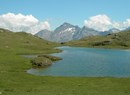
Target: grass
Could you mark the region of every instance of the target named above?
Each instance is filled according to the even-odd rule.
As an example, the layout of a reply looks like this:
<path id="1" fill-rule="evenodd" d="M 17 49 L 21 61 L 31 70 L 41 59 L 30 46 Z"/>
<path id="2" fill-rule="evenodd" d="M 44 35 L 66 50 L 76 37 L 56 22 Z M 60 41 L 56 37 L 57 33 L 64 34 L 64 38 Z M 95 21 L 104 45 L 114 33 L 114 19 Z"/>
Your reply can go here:
<path id="1" fill-rule="evenodd" d="M 50 53 L 59 52 L 59 50 L 52 49 L 55 47 L 59 46 L 59 44 L 53 43 L 40 39 L 29 34 L 23 33 L 11 33 L 10 31 L 6 30 L 4 31 L 6 32 L 0 32 L 0 95 L 130 95 L 130 78 L 97 78 L 77 77 L 61 77 L 41 76 L 37 76 L 31 75 L 26 73 L 26 70 L 30 69 L 32 67 L 30 61 L 32 59 L 25 58 L 19 55 L 20 54 L 46 54 Z"/>

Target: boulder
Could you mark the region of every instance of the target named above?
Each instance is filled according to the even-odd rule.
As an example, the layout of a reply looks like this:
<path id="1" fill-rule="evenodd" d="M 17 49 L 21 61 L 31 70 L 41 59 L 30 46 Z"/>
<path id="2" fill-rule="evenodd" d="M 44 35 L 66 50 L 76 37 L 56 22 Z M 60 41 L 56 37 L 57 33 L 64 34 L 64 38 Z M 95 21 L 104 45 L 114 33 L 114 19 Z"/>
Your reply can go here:
<path id="1" fill-rule="evenodd" d="M 49 59 L 44 57 L 37 57 L 31 60 L 32 66 L 37 68 L 38 67 L 46 67 L 51 65 L 52 63 L 53 62 Z"/>

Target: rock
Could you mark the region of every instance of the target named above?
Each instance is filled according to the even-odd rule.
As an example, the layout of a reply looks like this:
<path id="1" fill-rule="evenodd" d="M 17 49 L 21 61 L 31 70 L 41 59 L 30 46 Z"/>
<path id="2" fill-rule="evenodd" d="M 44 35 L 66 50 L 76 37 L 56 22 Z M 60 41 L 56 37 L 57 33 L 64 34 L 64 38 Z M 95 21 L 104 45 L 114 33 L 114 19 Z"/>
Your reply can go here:
<path id="1" fill-rule="evenodd" d="M 52 62 L 60 60 L 62 60 L 62 58 L 57 57 L 49 55 L 38 55 L 37 57 L 31 60 L 31 61 L 33 68 L 41 68 L 49 66 L 53 63 Z"/>
<path id="2" fill-rule="evenodd" d="M 41 67 L 46 67 L 51 65 L 52 63 L 53 62 L 49 59 L 44 57 L 37 57 L 32 60 L 31 61 L 33 67 L 37 68 L 38 66 L 38 68 Z"/>

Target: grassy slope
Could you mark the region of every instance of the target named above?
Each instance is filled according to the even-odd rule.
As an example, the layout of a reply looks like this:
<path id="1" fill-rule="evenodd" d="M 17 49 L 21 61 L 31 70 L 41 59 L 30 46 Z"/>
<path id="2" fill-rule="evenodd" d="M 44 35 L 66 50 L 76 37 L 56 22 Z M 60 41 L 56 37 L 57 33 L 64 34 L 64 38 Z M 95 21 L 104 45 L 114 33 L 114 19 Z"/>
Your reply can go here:
<path id="1" fill-rule="evenodd" d="M 112 34 L 105 36 L 97 36 L 84 38 L 80 40 L 75 41 L 71 41 L 65 44 L 67 45 L 74 46 L 83 47 L 87 47 L 102 48 L 119 48 L 126 49 L 130 49 L 130 31 L 123 31 L 125 32 L 115 33 L 117 34 Z M 105 42 L 103 41 L 109 41 L 110 43 L 103 45 L 101 43 Z M 99 45 L 94 45 L 98 43 L 99 43 L 101 44 Z"/>
<path id="2" fill-rule="evenodd" d="M 46 77 L 38 76 L 36 76 L 30 75 L 25 72 L 27 69 L 31 68 L 30 59 L 24 58 L 18 55 L 18 54 L 39 53 L 48 53 L 57 52 L 58 50 L 51 49 L 54 47 L 59 45 L 57 44 L 48 42 L 40 39 L 31 35 L 24 33 L 23 33 L 0 32 L 0 91 L 1 95 L 130 95 L 130 78 L 89 78 L 59 77 L 44 76 Z"/>

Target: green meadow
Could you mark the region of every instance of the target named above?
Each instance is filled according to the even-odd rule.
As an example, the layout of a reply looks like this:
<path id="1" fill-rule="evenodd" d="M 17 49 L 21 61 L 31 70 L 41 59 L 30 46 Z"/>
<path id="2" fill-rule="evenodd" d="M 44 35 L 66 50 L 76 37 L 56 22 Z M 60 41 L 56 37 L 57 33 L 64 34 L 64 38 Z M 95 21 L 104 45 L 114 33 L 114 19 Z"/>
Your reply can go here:
<path id="1" fill-rule="evenodd" d="M 30 62 L 31 58 L 25 58 L 20 55 L 24 54 L 48 54 L 58 52 L 62 52 L 59 50 L 54 48 L 62 45 L 55 43 L 46 41 L 39 38 L 23 32 L 16 33 L 8 31 L 9 30 L 0 29 L 0 95 L 130 95 L 130 78 L 115 78 L 91 77 L 93 78 L 85 77 L 65 77 L 39 76 L 31 75 L 26 73 L 26 71 L 32 67 L 31 63 Z M 80 44 L 84 42 L 82 41 L 81 40 Z M 79 44 L 75 45 L 73 46 L 77 46 Z M 78 46 L 82 46 L 84 45 L 80 45 Z M 129 48 L 129 43 L 128 46 Z"/>

